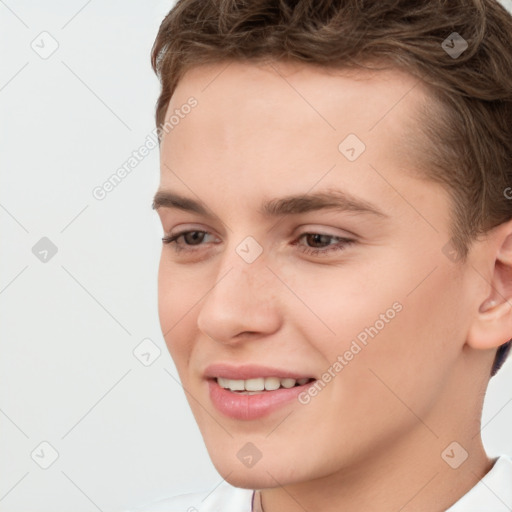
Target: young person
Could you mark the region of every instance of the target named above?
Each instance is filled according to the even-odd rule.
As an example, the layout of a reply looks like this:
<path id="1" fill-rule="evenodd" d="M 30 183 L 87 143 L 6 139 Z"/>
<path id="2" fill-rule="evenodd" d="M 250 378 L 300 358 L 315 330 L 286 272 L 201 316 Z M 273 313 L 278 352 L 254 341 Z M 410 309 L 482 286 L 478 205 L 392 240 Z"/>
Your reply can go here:
<path id="1" fill-rule="evenodd" d="M 153 203 L 162 223 L 164 235 L 159 275 L 159 313 L 162 331 L 210 456 L 224 483 L 214 490 L 177 497 L 143 508 L 152 511 L 294 512 L 299 511 L 431 512 L 512 511 L 512 460 L 507 454 L 491 460 L 482 447 L 480 417 L 487 384 L 507 356 L 512 332 L 512 17 L 496 0 L 410 1 L 336 0 L 180 0 L 163 21 L 153 48 L 152 63 L 163 85 L 155 116 L 161 141 L 161 181 Z"/>

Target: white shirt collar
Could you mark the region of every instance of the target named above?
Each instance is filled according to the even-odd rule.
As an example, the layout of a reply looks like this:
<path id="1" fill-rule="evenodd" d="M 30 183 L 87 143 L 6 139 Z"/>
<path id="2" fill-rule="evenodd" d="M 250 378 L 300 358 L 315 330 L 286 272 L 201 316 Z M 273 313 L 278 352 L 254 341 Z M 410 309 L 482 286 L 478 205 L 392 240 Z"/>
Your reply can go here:
<path id="1" fill-rule="evenodd" d="M 500 455 L 490 471 L 471 489 L 445 512 L 512 512 L 512 459 L 506 455 Z"/>

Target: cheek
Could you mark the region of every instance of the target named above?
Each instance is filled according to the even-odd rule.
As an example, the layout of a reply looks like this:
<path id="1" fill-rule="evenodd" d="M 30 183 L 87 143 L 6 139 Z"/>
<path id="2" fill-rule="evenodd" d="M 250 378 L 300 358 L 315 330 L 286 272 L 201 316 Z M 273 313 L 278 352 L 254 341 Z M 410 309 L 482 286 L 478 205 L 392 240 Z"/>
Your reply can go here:
<path id="1" fill-rule="evenodd" d="M 421 282 L 417 275 L 426 276 L 428 272 L 397 275 L 393 285 L 381 296 L 375 307 L 371 307 L 372 314 L 366 316 L 365 334 L 369 325 L 377 328 L 383 326 L 374 337 L 369 338 L 368 343 L 358 356 L 358 370 L 354 371 L 355 387 L 368 386 L 368 379 L 374 382 L 376 396 L 384 393 L 388 395 L 387 403 L 398 401 L 398 397 L 422 418 L 431 409 L 451 378 L 451 373 L 465 341 L 465 328 L 467 321 L 459 299 L 464 290 L 453 279 L 450 268 L 439 265 L 435 272 L 415 288 L 415 282 Z M 389 305 L 397 300 L 403 307 L 388 323 L 377 325 L 376 321 Z"/>
<path id="2" fill-rule="evenodd" d="M 166 334 L 172 326 L 173 304 L 171 282 L 169 272 L 165 265 L 163 252 L 160 258 L 158 273 L 158 311 L 160 324 L 163 335 L 167 339 Z"/>
<path id="3" fill-rule="evenodd" d="M 170 353 L 179 371 L 183 360 L 188 359 L 187 353 L 190 349 L 191 323 L 194 312 L 194 306 L 199 307 L 197 294 L 192 284 L 198 281 L 191 276 L 187 276 L 187 271 L 175 266 L 171 267 L 165 260 L 165 253 L 163 252 L 160 261 L 158 273 L 158 311 L 161 330 Z"/>
<path id="4" fill-rule="evenodd" d="M 464 331 L 467 320 L 460 305 L 461 283 L 454 280 L 452 268 L 441 263 L 429 277 L 422 281 L 436 265 L 431 260 L 423 264 L 419 261 L 414 265 L 405 266 L 389 265 L 386 271 L 370 266 L 363 272 L 349 269 L 312 269 L 307 279 L 294 278 L 291 287 L 304 304 L 295 303 L 294 318 L 300 322 L 300 330 L 316 352 L 321 354 L 326 370 L 338 360 L 338 356 L 344 356 L 343 369 L 345 380 L 349 378 L 357 386 L 368 386 L 368 379 L 377 380 L 370 370 L 383 377 L 392 388 L 408 387 L 406 392 L 417 398 L 424 393 L 425 400 L 441 386 L 464 341 Z M 355 371 L 344 371 L 349 367 L 358 367 Z"/>
<path id="5" fill-rule="evenodd" d="M 465 292 L 451 278 L 450 269 L 439 266 L 431 277 L 411 293 L 416 275 L 427 275 L 431 268 L 421 274 L 420 269 L 403 270 L 394 274 L 395 278 L 387 285 L 370 272 L 365 273 L 365 284 L 356 287 L 356 279 L 344 275 L 341 281 L 316 279 L 314 288 L 295 288 L 296 292 L 336 334 L 332 334 L 310 314 L 294 316 L 301 319 L 301 330 L 316 352 L 321 352 L 324 363 L 322 381 L 329 368 L 334 376 L 327 374 L 328 383 L 307 406 L 308 414 L 301 419 L 301 428 L 318 432 L 316 439 L 330 439 L 339 448 L 338 453 L 347 453 L 361 445 L 370 446 L 402 434 L 417 425 L 417 417 L 426 418 L 436 405 L 450 377 L 452 366 L 463 343 L 464 315 L 458 307 L 458 294 Z M 320 426 L 316 422 L 320 415 L 324 420 Z M 356 436 L 359 443 L 348 442 Z M 340 428 L 347 435 L 339 437 Z"/>
<path id="6" fill-rule="evenodd" d="M 303 338 L 310 343 L 332 363 L 337 356 L 350 348 L 353 341 L 357 339 L 362 347 L 368 346 L 371 339 L 381 336 L 402 315 L 401 294 L 397 292 L 396 286 L 388 286 L 382 282 L 381 273 L 371 268 L 366 268 L 353 262 L 342 267 L 312 266 L 306 268 L 302 274 L 298 271 L 293 274 L 289 271 L 285 278 L 298 300 L 291 296 L 287 303 L 294 322 L 299 322 Z"/>

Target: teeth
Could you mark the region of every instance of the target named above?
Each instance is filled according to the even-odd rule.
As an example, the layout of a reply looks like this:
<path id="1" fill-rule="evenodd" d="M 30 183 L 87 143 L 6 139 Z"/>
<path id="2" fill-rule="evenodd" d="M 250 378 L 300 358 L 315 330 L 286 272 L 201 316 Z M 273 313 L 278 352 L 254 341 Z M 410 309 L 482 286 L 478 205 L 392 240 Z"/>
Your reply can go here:
<path id="1" fill-rule="evenodd" d="M 223 388 L 233 391 L 246 392 L 260 392 L 265 390 L 270 391 L 279 389 L 280 387 L 287 388 L 293 388 L 296 384 L 301 385 L 305 384 L 311 379 L 307 378 L 302 378 L 297 380 L 290 378 L 285 378 L 281 379 L 277 377 L 254 378 L 245 380 L 235 380 L 218 377 L 217 380 L 218 384 Z"/>
<path id="2" fill-rule="evenodd" d="M 248 391 L 263 391 L 265 388 L 265 379 L 263 378 L 254 378 L 252 379 L 247 379 L 245 382 L 245 390 Z"/>
<path id="3" fill-rule="evenodd" d="M 297 380 L 289 378 L 286 378 L 281 380 L 281 385 L 285 388 L 290 388 L 294 386 Z"/>
<path id="4" fill-rule="evenodd" d="M 234 391 L 243 391 L 245 390 L 244 381 L 242 380 L 233 380 L 222 378 L 219 377 L 217 380 L 219 385 L 224 388 L 226 388 L 230 389 Z"/>
<path id="5" fill-rule="evenodd" d="M 281 384 L 280 379 L 276 377 L 269 377 L 265 378 L 265 389 L 268 390 L 274 390 L 279 389 L 279 388 Z"/>

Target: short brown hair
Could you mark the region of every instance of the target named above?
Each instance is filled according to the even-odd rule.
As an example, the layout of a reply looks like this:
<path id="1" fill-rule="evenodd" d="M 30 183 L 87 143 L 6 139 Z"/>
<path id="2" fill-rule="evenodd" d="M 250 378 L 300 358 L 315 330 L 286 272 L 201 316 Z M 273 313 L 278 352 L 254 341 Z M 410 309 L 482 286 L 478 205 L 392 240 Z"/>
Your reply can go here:
<path id="1" fill-rule="evenodd" d="M 232 60 L 246 61 L 287 60 L 330 68 L 366 67 L 371 62 L 386 62 L 420 79 L 431 93 L 430 103 L 418 109 L 416 139 L 408 142 L 426 177 L 445 185 L 452 199 L 451 242 L 461 261 L 465 261 L 472 241 L 490 229 L 512 218 L 512 202 L 505 193 L 512 180 L 512 17 L 497 0 L 382 0 L 179 0 L 161 24 L 152 51 L 152 66 L 161 81 L 162 89 L 156 107 L 156 126 L 162 126 L 169 102 L 180 79 L 192 67 Z M 453 44 L 453 37 L 462 37 L 468 46 L 459 56 L 450 55 L 443 40 Z M 510 341 L 498 348 L 491 375 L 495 375 L 510 350 Z"/>

